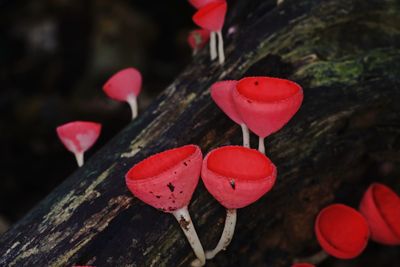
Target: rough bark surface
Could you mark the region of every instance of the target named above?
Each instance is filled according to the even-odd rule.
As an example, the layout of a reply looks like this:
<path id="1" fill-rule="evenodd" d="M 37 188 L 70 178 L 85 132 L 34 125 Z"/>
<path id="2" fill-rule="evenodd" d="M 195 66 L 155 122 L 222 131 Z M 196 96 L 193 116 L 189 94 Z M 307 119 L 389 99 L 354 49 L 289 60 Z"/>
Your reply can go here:
<path id="1" fill-rule="evenodd" d="M 211 101 L 208 89 L 213 82 L 224 79 L 236 79 L 251 75 L 264 75 L 286 77 L 296 81 L 304 87 L 305 98 L 302 108 L 286 127 L 266 140 L 267 153 L 278 168 L 278 180 L 274 189 L 256 203 L 238 211 L 238 222 L 235 236 L 229 248 L 206 266 L 288 266 L 294 257 L 311 254 L 319 250 L 313 232 L 313 221 L 320 208 L 334 201 L 357 206 L 363 191 L 373 181 L 385 182 L 400 192 L 400 27 L 400 4 L 398 0 L 286 0 L 276 8 L 276 1 L 231 1 L 225 29 L 232 26 L 235 32 L 225 37 L 227 61 L 222 68 L 217 62 L 210 62 L 207 48 L 194 58 L 193 62 L 158 98 L 153 104 L 85 164 L 68 178 L 28 214 L 0 238 L 0 266 L 70 266 L 76 264 L 88 264 L 96 266 L 188 266 L 194 255 L 173 216 L 158 211 L 144 204 L 129 193 L 124 182 L 124 174 L 135 163 L 156 152 L 190 143 L 199 144 L 205 153 L 216 146 L 241 143 L 241 131 Z M 189 209 L 205 249 L 214 247 L 222 229 L 225 213 L 222 207 L 208 194 L 200 182 Z M 384 247 L 371 243 L 364 255 L 345 266 L 396 266 L 400 249 L 393 247 Z M 256 148 L 256 140 L 253 135 L 252 146 Z M 326 264 L 337 264 L 331 258 Z"/>

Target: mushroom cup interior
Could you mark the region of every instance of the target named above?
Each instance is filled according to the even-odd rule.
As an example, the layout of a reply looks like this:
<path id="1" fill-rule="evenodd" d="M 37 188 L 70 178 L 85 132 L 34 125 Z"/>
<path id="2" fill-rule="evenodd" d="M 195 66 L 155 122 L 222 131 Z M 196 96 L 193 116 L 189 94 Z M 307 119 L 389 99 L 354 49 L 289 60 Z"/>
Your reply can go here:
<path id="1" fill-rule="evenodd" d="M 179 164 L 196 152 L 196 146 L 191 145 L 187 145 L 182 147 L 168 150 L 154 155 L 149 157 L 135 165 L 128 173 L 126 177 L 130 180 L 141 180 L 151 178 Z"/>
<path id="2" fill-rule="evenodd" d="M 344 205 L 338 204 L 334 204 L 324 209 L 320 214 L 317 222 L 321 233 L 329 244 L 344 252 L 356 252 L 361 250 L 365 247 L 369 233 L 368 226 L 363 216 L 355 210 Z"/>
<path id="3" fill-rule="evenodd" d="M 400 237 L 400 198 L 396 193 L 386 186 L 379 184 L 373 184 L 372 191 L 375 204 L 377 206 L 378 210 L 390 229 L 396 234 L 399 239 Z"/>
<path id="4" fill-rule="evenodd" d="M 217 174 L 230 178 L 249 180 L 255 180 L 264 178 L 270 176 L 273 172 L 273 163 L 264 155 L 256 150 L 238 146 L 228 146 L 220 148 L 214 150 L 209 154 L 207 162 L 207 168 Z"/>
<path id="5" fill-rule="evenodd" d="M 245 97 L 251 100 L 259 102 L 274 102 L 284 100 L 294 95 L 300 91 L 301 87 L 297 84 L 291 81 L 283 79 L 268 77 L 251 77 L 240 80 L 237 84 L 237 89 L 240 94 Z"/>

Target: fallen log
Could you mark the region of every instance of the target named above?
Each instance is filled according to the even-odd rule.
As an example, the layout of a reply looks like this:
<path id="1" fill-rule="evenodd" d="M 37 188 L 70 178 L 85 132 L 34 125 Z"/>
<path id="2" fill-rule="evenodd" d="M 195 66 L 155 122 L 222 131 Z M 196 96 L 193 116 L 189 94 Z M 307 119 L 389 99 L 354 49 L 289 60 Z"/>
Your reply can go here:
<path id="1" fill-rule="evenodd" d="M 226 30 L 232 27 L 226 38 L 227 61 L 222 68 L 217 62 L 210 62 L 207 49 L 201 52 L 186 69 L 154 102 L 138 119 L 132 122 L 84 165 L 69 177 L 6 233 L 0 237 L 0 266 L 70 266 L 76 264 L 100 266 L 188 266 L 194 258 L 189 245 L 174 218 L 146 205 L 131 195 L 125 186 L 124 175 L 133 164 L 156 152 L 190 143 L 199 144 L 205 153 L 216 146 L 241 143 L 241 130 L 221 112 L 210 99 L 208 88 L 215 81 L 225 79 L 238 79 L 244 76 L 261 75 L 287 77 L 303 85 L 305 98 L 301 109 L 286 127 L 266 140 L 267 153 L 278 168 L 278 181 L 273 190 L 256 203 L 239 211 L 236 234 L 229 248 L 207 264 L 207 266 L 289 266 L 294 257 L 311 254 L 319 250 L 313 232 L 313 222 L 318 211 L 324 206 L 335 201 L 357 206 L 363 192 L 372 181 L 381 181 L 400 191 L 400 49 L 400 7 L 397 0 L 286 0 L 277 7 L 276 1 L 254 0 L 250 1 L 230 1 Z M 225 212 L 200 183 L 189 208 L 204 247 L 209 249 L 214 247 L 222 230 Z M 394 266 L 400 249 L 371 244 L 361 258 L 352 262 L 353 266 Z M 256 148 L 256 140 L 253 135 L 252 146 Z"/>

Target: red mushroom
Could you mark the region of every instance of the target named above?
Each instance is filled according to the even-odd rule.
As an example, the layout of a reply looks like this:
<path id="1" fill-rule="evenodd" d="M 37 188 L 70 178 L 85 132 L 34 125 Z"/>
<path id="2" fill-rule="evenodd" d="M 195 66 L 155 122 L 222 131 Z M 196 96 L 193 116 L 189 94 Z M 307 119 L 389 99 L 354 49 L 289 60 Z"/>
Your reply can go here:
<path id="1" fill-rule="evenodd" d="M 204 251 L 198 237 L 189 214 L 187 206 L 188 206 L 199 179 L 202 161 L 202 154 L 200 148 L 195 145 L 187 145 L 185 146 L 168 150 L 151 156 L 133 166 L 127 173 L 125 177 L 127 186 L 132 194 L 144 202 L 160 210 L 168 213 L 172 213 L 179 223 L 198 259 L 199 266 L 205 265 L 205 258 Z"/>
<path id="2" fill-rule="evenodd" d="M 215 2 L 221 2 L 226 0 L 189 0 L 189 2 L 191 5 L 197 9 L 199 9 L 210 3 Z"/>
<path id="3" fill-rule="evenodd" d="M 190 32 L 188 38 L 188 42 L 192 49 L 194 55 L 205 46 L 208 41 L 210 37 L 210 33 L 208 30 L 202 29 L 198 29 Z"/>
<path id="4" fill-rule="evenodd" d="M 127 68 L 120 71 L 115 74 L 104 84 L 103 89 L 106 94 L 111 98 L 118 101 L 122 101 L 127 102 L 130 106 L 132 114 L 132 120 L 136 118 L 138 113 L 137 98 L 140 93 L 142 84 L 142 78 L 141 74 L 137 69 L 133 68 Z"/>
<path id="5" fill-rule="evenodd" d="M 366 220 L 359 212 L 352 208 L 342 204 L 333 204 L 321 210 L 317 217 L 315 225 L 315 230 L 317 238 L 324 251 L 330 255 L 340 259 L 351 259 L 360 255 L 367 245 L 369 237 L 369 228 Z"/>
<path id="6" fill-rule="evenodd" d="M 315 267 L 315 265 L 307 263 L 297 263 L 295 264 L 294 264 L 290 267 Z"/>
<path id="7" fill-rule="evenodd" d="M 220 64 L 223 64 L 225 60 L 223 40 L 222 33 L 221 31 L 223 26 L 226 14 L 227 9 L 227 5 L 226 1 L 215 1 L 205 5 L 195 13 L 193 17 L 193 21 L 199 26 L 211 32 L 210 37 L 210 48 L 211 60 L 214 60 L 217 56 L 216 36 L 218 36 L 218 55 Z"/>
<path id="8" fill-rule="evenodd" d="M 359 209 L 366 219 L 369 225 L 371 233 L 371 239 L 379 243 L 390 245 L 400 245 L 400 198 L 395 192 L 385 185 L 378 183 L 373 183 L 365 193 L 361 201 Z"/>
<path id="9" fill-rule="evenodd" d="M 217 105 L 228 117 L 241 126 L 243 138 L 243 146 L 250 148 L 249 131 L 246 125 L 243 121 L 236 109 L 233 102 L 232 93 L 235 87 L 236 87 L 237 81 L 233 80 L 228 80 L 226 81 L 220 81 L 213 84 L 210 89 L 212 98 Z"/>
<path id="10" fill-rule="evenodd" d="M 294 115 L 300 107 L 303 99 L 303 93 L 302 89 L 298 84 L 288 80 L 268 77 L 248 77 L 239 80 L 233 92 L 233 98 L 236 108 L 244 122 L 250 130 L 259 136 L 259 151 L 265 154 L 264 138 L 282 128 Z"/>
<path id="11" fill-rule="evenodd" d="M 101 124 L 93 122 L 81 121 L 74 121 L 62 125 L 56 128 L 57 133 L 61 141 L 68 150 L 74 154 L 79 167 L 83 166 L 84 160 L 84 152 L 88 150 L 97 140 L 100 134 L 101 128 Z"/>
<path id="12" fill-rule="evenodd" d="M 211 150 L 203 161 L 201 177 L 207 189 L 227 210 L 227 215 L 222 235 L 216 247 L 211 251 L 206 251 L 206 258 L 211 259 L 220 251 L 226 248 L 232 239 L 235 227 L 237 214 L 236 210 L 252 204 L 269 191 L 270 191 L 274 184 L 277 176 L 277 171 L 275 166 L 268 157 L 256 150 L 239 146 L 226 146 Z"/>

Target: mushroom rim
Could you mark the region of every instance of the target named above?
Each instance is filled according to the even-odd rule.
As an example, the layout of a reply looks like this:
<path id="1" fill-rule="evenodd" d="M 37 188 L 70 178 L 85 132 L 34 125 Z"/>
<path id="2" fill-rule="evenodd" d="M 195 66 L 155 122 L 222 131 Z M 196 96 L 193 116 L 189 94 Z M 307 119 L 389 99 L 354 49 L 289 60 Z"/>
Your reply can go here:
<path id="1" fill-rule="evenodd" d="M 101 123 L 89 121 L 71 121 L 56 127 L 56 131 L 58 135 L 64 135 L 64 131 L 69 129 L 71 127 L 77 127 L 77 126 L 85 128 L 89 125 L 90 129 L 82 129 L 85 131 L 81 131 L 83 132 L 88 130 L 92 130 L 92 126 L 93 127 L 97 128 L 95 129 L 96 131 L 98 130 L 100 131 L 102 127 Z M 76 134 L 79 134 L 81 132 L 76 131 L 75 130 Z"/>
<path id="2" fill-rule="evenodd" d="M 258 183 L 262 181 L 277 177 L 277 169 L 275 165 L 268 157 L 261 153 L 257 150 L 256 149 L 246 148 L 242 146 L 235 145 L 232 145 L 228 146 L 224 146 L 216 148 L 210 151 L 206 156 L 203 161 L 202 168 L 202 174 L 204 169 L 205 170 L 210 173 L 221 179 L 228 180 L 234 179 L 236 181 L 250 183 L 255 182 L 253 183 Z M 236 176 L 227 176 L 223 174 L 213 170 L 208 167 L 208 160 L 210 155 L 214 152 L 222 149 L 226 149 L 228 148 L 238 148 L 246 150 L 253 151 L 259 153 L 267 159 L 269 167 L 269 173 L 266 175 L 261 177 L 253 178 L 243 178 Z"/>
<path id="3" fill-rule="evenodd" d="M 249 76 L 251 77 L 246 77 L 241 79 L 237 81 L 237 85 L 235 87 L 232 93 L 237 95 L 237 97 L 241 98 L 247 102 L 252 102 L 254 103 L 267 105 L 270 104 L 279 104 L 290 101 L 291 100 L 299 95 L 304 95 L 303 88 L 297 83 L 291 80 L 274 77 L 266 76 Z M 251 78 L 266 78 L 276 80 L 289 82 L 298 89 L 296 92 L 289 96 L 278 100 L 270 101 L 262 101 L 253 99 L 246 96 L 239 92 L 239 90 L 237 86 L 239 83 L 245 79 L 249 79 Z"/>
<path id="4" fill-rule="evenodd" d="M 133 166 L 129 169 L 125 176 L 126 183 L 133 184 L 140 184 L 147 183 L 151 181 L 163 178 L 163 175 L 179 167 L 180 164 L 184 162 L 191 161 L 187 165 L 189 166 L 193 159 L 198 158 L 196 157 L 202 158 L 202 153 L 200 147 L 196 145 L 190 144 L 184 146 L 168 149 L 152 155 L 140 161 Z M 135 171 L 137 167 L 141 167 L 143 163 L 150 161 L 148 160 L 153 160 L 157 157 L 163 154 L 182 149 L 186 148 L 192 148 L 193 151 L 183 158 L 181 158 L 172 164 L 167 167 L 162 169 L 153 175 L 149 175 L 145 177 L 137 178 L 132 177 L 132 173 Z"/>

